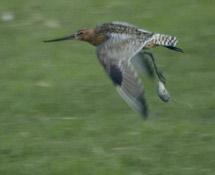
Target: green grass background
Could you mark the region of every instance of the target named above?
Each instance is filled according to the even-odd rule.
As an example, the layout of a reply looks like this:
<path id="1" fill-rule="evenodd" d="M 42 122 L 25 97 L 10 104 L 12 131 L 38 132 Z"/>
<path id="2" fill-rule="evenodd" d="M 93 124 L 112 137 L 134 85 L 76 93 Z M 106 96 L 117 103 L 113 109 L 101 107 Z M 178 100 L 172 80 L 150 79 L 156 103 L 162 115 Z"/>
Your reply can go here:
<path id="1" fill-rule="evenodd" d="M 214 45 L 215 33 L 214 12 L 215 0 L 165 0 L 161 1 L 141 0 L 111 0 L 107 1 L 93 0 L 12 0 L 0 0 L 0 14 L 7 12 L 13 13 L 15 18 L 11 21 L 0 20 L 0 175 L 131 175 L 211 175 L 215 174 L 215 75 Z M 167 104 L 162 103 L 155 93 L 155 85 L 148 79 L 144 80 L 150 112 L 149 120 L 145 121 L 136 113 L 129 108 L 119 96 L 97 61 L 94 48 L 86 43 L 76 42 L 69 42 L 50 44 L 45 44 L 40 41 L 69 34 L 81 28 L 93 27 L 97 24 L 113 20 L 126 21 L 152 31 L 175 35 L 180 39 L 179 45 L 184 49 L 185 54 L 175 53 L 163 48 L 152 49 L 158 64 L 163 71 L 168 81 L 167 85 L 173 100 Z"/>

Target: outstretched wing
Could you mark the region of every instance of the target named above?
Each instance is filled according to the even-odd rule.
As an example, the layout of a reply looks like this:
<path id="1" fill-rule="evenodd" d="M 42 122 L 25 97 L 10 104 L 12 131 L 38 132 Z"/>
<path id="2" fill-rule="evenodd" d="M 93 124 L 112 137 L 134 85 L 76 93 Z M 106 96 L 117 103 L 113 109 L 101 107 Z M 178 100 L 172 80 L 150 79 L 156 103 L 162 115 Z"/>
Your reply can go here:
<path id="1" fill-rule="evenodd" d="M 143 86 L 140 79 L 139 78 L 137 73 L 134 69 L 133 65 L 128 62 L 121 62 L 118 66 L 122 78 L 120 84 L 117 84 L 117 90 L 122 97 L 132 108 L 136 110 L 142 114 L 146 117 L 148 114 L 148 110 L 146 102 L 144 96 L 144 91 Z"/>
<path id="2" fill-rule="evenodd" d="M 145 43 L 135 40 L 136 39 L 128 36 L 127 39 L 124 35 L 123 39 L 119 37 L 117 38 L 111 38 L 107 41 L 101 45 L 97 47 L 97 55 L 106 72 L 109 76 L 113 82 L 117 89 L 117 90 L 122 97 L 132 108 L 136 110 L 142 114 L 146 117 L 148 112 L 146 103 L 144 97 L 144 92 L 143 87 L 137 73 L 132 65 L 130 60 L 141 50 Z"/>

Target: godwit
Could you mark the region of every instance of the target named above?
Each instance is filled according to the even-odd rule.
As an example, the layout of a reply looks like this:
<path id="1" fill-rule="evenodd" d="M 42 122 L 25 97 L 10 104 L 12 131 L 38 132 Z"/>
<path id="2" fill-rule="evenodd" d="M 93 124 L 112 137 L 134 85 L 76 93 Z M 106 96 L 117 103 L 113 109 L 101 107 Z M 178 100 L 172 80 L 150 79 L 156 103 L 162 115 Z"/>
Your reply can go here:
<path id="1" fill-rule="evenodd" d="M 144 91 L 143 86 L 139 77 L 137 69 L 138 65 L 142 69 L 145 67 L 146 70 L 153 75 L 154 71 L 158 79 L 158 95 L 164 102 L 168 101 L 170 97 L 168 92 L 164 85 L 165 83 L 165 78 L 158 69 L 156 65 L 152 54 L 148 52 L 145 52 L 145 49 L 154 47 L 158 46 L 162 46 L 176 51 L 183 52 L 182 49 L 176 47 L 177 41 L 176 37 L 171 36 L 152 32 L 141 29 L 133 25 L 127 23 L 121 22 L 112 22 L 103 24 L 92 29 L 82 29 L 75 33 L 69 36 L 64 37 L 51 40 L 47 40 L 43 42 L 53 42 L 67 40 L 78 40 L 85 41 L 91 44 L 96 47 L 97 56 L 100 62 L 104 68 L 107 74 L 113 82 L 117 90 L 124 100 L 134 109 L 139 112 L 145 117 L 148 115 L 148 111 L 146 102 L 144 96 Z"/>

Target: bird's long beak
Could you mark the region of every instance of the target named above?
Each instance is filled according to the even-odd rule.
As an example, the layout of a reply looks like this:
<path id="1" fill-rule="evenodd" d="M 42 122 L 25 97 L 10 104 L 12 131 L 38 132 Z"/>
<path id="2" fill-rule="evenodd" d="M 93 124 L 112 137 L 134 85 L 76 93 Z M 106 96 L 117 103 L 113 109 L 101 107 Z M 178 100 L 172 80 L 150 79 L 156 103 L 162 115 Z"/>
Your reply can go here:
<path id="1" fill-rule="evenodd" d="M 43 41 L 47 43 L 48 42 L 53 42 L 62 41 L 69 40 L 78 39 L 77 34 L 72 34 L 72 35 L 64 37 L 54 39 L 48 40 Z"/>

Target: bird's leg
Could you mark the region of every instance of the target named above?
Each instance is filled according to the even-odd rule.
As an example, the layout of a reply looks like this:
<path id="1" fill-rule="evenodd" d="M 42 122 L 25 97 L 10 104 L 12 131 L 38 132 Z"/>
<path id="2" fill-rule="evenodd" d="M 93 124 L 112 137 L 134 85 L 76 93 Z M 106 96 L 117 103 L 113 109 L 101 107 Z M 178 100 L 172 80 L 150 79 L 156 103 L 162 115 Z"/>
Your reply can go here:
<path id="1" fill-rule="evenodd" d="M 149 55 L 151 58 L 155 71 L 156 74 L 159 80 L 165 84 L 166 83 L 166 79 L 161 72 L 157 67 L 156 62 L 155 64 L 155 60 L 152 54 L 148 52 L 144 52 L 144 53 Z"/>

